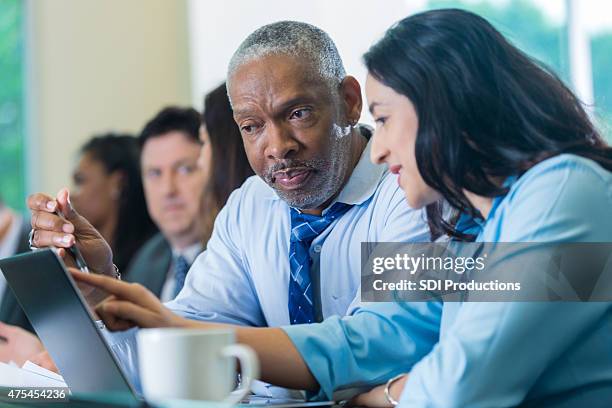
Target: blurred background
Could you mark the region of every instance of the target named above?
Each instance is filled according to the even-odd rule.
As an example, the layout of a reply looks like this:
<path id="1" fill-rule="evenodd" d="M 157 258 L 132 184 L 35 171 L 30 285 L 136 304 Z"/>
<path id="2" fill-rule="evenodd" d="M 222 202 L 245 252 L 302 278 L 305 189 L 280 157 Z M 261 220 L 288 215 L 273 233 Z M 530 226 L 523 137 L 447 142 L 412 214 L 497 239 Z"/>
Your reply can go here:
<path id="1" fill-rule="evenodd" d="M 224 80 L 227 63 L 234 50 L 251 31 L 266 23 L 286 19 L 310 22 L 327 31 L 337 44 L 348 72 L 363 82 L 365 75 L 360 56 L 394 22 L 410 14 L 431 8 L 458 7 L 474 11 L 489 19 L 519 47 L 547 65 L 575 90 L 587 106 L 608 140 L 612 142 L 612 2 L 608 0 L 347 0 L 315 0 L 299 3 L 276 0 L 227 0 L 215 2 L 200 0 L 52 0 L 0 0 L 0 193 L 7 205 L 23 210 L 25 195 L 34 191 L 56 192 L 62 186 L 69 186 L 79 147 L 94 134 L 112 130 L 138 134 L 145 122 L 164 106 L 171 104 L 191 105 L 200 111 L 204 94 Z M 363 121 L 371 121 L 365 111 Z"/>

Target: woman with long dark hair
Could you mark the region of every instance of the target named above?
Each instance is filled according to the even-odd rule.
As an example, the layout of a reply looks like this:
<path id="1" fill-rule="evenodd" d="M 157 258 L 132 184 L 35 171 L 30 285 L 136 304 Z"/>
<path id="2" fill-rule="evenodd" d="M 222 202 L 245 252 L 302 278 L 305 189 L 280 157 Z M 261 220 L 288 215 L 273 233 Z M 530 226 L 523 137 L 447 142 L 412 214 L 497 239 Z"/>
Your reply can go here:
<path id="1" fill-rule="evenodd" d="M 227 93 L 226 84 L 224 82 L 207 94 L 204 99 L 203 124 L 201 139 L 203 143 L 200 165 L 205 169 L 206 184 L 203 191 L 202 202 L 203 241 L 205 245 L 211 235 L 215 219 L 221 209 L 225 204 L 231 193 L 241 185 L 246 179 L 254 174 L 246 156 L 240 131 L 233 118 L 232 110 Z"/>
<path id="2" fill-rule="evenodd" d="M 120 271 L 126 271 L 130 261 L 138 250 L 157 230 L 147 210 L 143 189 L 139 164 L 140 154 L 137 139 L 129 135 L 109 133 L 94 137 L 82 146 L 79 153 L 79 159 L 73 174 L 74 189 L 71 196 L 75 207 L 102 235 L 112 248 L 113 254 L 113 261 Z"/>
<path id="3" fill-rule="evenodd" d="M 435 207 L 430 212 L 433 224 L 453 237 L 485 243 L 530 243 L 534 244 L 612 242 L 612 149 L 604 143 L 576 97 L 559 79 L 514 47 L 485 20 L 472 13 L 458 10 L 436 10 L 408 17 L 391 28 L 364 56 L 369 73 L 366 89 L 369 105 L 377 125 L 372 152 L 373 161 L 387 164 L 397 177 L 411 207 L 418 208 L 446 201 L 464 222 L 479 226 L 474 237 L 441 217 Z M 283 386 L 313 391 L 325 398 L 342 398 L 334 392 L 354 387 L 360 391 L 382 384 L 356 399 L 356 404 L 374 406 L 451 407 L 554 406 L 559 407 L 608 406 L 612 398 L 612 307 L 610 302 L 569 303 L 565 302 L 433 302 L 383 303 L 360 308 L 352 317 L 326 319 L 323 323 L 279 328 L 236 328 L 237 340 L 256 349 L 262 366 L 263 380 Z M 137 296 L 121 283 L 103 276 L 78 274 L 78 279 L 106 288 L 145 309 L 147 313 L 123 312 L 114 299 L 98 309 L 107 323 L 119 322 L 115 328 L 165 326 L 210 328 L 221 326 L 185 320 L 174 315 L 149 296 Z"/>
<path id="4" fill-rule="evenodd" d="M 411 207 L 430 205 L 431 224 L 456 239 L 490 243 L 521 243 L 505 254 L 507 260 L 547 244 L 612 242 L 612 148 L 604 142 L 578 99 L 556 75 L 513 46 L 482 17 L 460 10 L 438 10 L 409 17 L 396 24 L 364 57 L 369 74 L 365 91 L 377 128 L 372 154 L 373 161 L 386 163 L 397 175 Z M 608 406 L 612 398 L 612 355 L 607 344 L 612 330 L 612 310 L 609 303 L 542 302 L 445 303 L 442 310 L 440 340 L 416 365 L 407 364 L 404 376 L 392 377 L 391 382 L 357 398 L 357 404 L 381 406 L 400 401 L 407 406 L 564 406 Z M 446 200 L 456 213 L 480 226 L 475 236 L 470 236 L 442 218 L 439 203 Z M 415 334 L 405 325 L 407 335 Z M 299 349 L 304 356 L 309 350 Z"/>

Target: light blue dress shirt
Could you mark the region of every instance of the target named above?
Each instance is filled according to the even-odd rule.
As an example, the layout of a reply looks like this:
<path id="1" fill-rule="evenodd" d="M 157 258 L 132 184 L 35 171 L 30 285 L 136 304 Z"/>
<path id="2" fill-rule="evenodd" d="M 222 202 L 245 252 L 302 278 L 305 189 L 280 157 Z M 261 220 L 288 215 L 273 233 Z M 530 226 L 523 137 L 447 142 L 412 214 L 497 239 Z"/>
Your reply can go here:
<path id="1" fill-rule="evenodd" d="M 189 272 L 184 287 L 175 300 L 169 302 L 165 305 L 179 315 L 196 320 L 220 322 L 252 326 L 279 326 L 289 324 L 288 301 L 289 275 L 290 208 L 278 195 L 258 177 L 253 176 L 233 193 L 215 221 L 214 229 L 206 250 L 196 259 Z M 345 316 L 352 304 L 358 303 L 361 271 L 361 241 L 428 241 L 430 236 L 424 212 L 410 209 L 397 182 L 397 176 L 387 172 L 384 166 L 374 165 L 369 161 L 371 141 L 367 146 L 346 184 L 334 202 L 353 204 L 352 208 L 329 227 L 312 242 L 311 251 L 319 252 L 320 268 L 320 292 L 321 311 L 324 318 L 336 315 Z M 105 332 L 106 337 L 134 384 L 138 387 L 135 330 L 116 333 Z"/>
<path id="2" fill-rule="evenodd" d="M 297 326 L 283 328 L 297 347 L 321 387 L 320 397 L 329 398 L 338 390 L 380 384 L 398 373 L 410 372 L 400 403 L 405 407 L 504 407 L 524 404 L 528 406 L 583 407 L 612 406 L 612 309 L 610 303 L 520 303 L 430 303 L 385 303 L 365 305 L 351 317 L 333 317 L 315 327 Z M 478 242 L 612 242 L 612 174 L 591 160 L 572 155 L 561 155 L 539 163 L 512 184 L 508 195 L 494 200 L 492 209 L 477 238 Z"/>

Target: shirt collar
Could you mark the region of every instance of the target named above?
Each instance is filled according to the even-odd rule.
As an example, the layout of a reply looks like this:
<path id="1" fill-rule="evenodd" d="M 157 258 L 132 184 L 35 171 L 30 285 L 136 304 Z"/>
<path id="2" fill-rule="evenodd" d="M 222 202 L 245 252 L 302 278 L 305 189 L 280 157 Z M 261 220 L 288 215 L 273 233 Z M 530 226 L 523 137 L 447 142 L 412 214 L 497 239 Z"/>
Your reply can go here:
<path id="1" fill-rule="evenodd" d="M 377 165 L 372 163 L 370 159 L 370 154 L 372 138 L 370 138 L 348 180 L 334 201 L 330 206 L 336 202 L 340 202 L 353 205 L 358 205 L 363 203 L 373 196 L 381 180 L 386 173 L 386 169 L 384 165 Z M 274 200 L 282 200 L 274 190 L 268 186 L 271 194 L 266 198 Z"/>
<path id="2" fill-rule="evenodd" d="M 487 224 L 494 216 L 496 211 L 507 195 L 508 194 L 493 197 L 492 204 L 486 219 L 473 218 L 465 214 L 461 214 L 456 224 L 455 228 L 460 232 L 473 235 L 479 235 Z M 514 176 L 507 177 L 502 186 L 510 190 L 518 178 Z"/>
<path id="3" fill-rule="evenodd" d="M 348 204 L 358 205 L 368 200 L 375 192 L 382 178 L 386 172 L 385 165 L 377 165 L 371 162 L 370 155 L 372 139 L 369 140 L 358 162 L 345 185 L 334 202 L 340 202 Z"/>
<path id="4" fill-rule="evenodd" d="M 483 222 L 483 226 L 490 220 L 492 219 L 499 206 L 503 201 L 508 194 L 505 194 L 494 197 L 492 201 L 492 205 L 486 220 Z M 510 190 L 514 184 L 518 179 L 518 177 L 514 175 L 507 177 L 502 186 L 510 191 Z"/>
<path id="5" fill-rule="evenodd" d="M 199 242 L 197 242 L 185 248 L 179 250 L 174 248 L 172 250 L 173 256 L 175 259 L 180 256 L 183 256 L 187 262 L 190 266 L 195 260 L 195 259 L 200 253 L 203 249 L 203 245 Z"/>

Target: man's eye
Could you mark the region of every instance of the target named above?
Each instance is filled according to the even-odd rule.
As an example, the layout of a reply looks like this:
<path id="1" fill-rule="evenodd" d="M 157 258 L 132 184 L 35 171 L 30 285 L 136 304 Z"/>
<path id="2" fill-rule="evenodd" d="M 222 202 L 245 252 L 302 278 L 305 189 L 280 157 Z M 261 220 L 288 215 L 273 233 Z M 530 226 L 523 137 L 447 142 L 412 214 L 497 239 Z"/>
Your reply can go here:
<path id="1" fill-rule="evenodd" d="M 80 185 L 84 184 L 85 180 L 84 177 L 83 177 L 79 175 L 75 175 L 73 178 L 73 181 L 76 186 L 80 186 Z"/>
<path id="2" fill-rule="evenodd" d="M 194 172 L 196 167 L 195 165 L 182 165 L 177 168 L 179 174 L 190 174 Z"/>
<path id="3" fill-rule="evenodd" d="M 311 112 L 311 109 L 307 108 L 301 108 L 303 109 L 298 109 L 292 112 L 290 118 L 291 119 L 305 119 L 310 116 Z"/>
<path id="4" fill-rule="evenodd" d="M 147 170 L 145 174 L 146 174 L 146 177 L 150 179 L 159 177 L 160 175 L 160 171 L 158 170 Z"/>
<path id="5" fill-rule="evenodd" d="M 256 126 L 254 125 L 245 125 L 241 127 L 242 132 L 247 134 L 251 134 L 252 133 L 256 130 Z"/>

